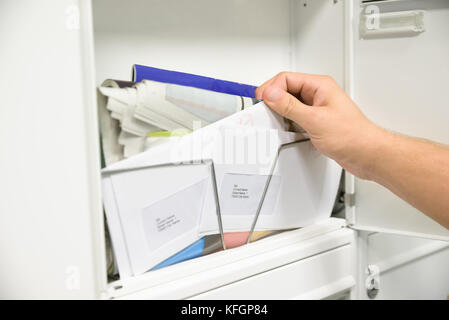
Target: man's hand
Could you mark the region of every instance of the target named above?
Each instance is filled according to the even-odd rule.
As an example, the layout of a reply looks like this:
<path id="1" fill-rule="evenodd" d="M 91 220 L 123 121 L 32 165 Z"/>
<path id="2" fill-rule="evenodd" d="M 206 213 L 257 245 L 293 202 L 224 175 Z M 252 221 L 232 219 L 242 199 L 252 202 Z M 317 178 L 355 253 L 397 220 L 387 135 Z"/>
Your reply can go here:
<path id="1" fill-rule="evenodd" d="M 366 118 L 351 99 L 345 93 L 331 77 L 283 72 L 266 82 L 256 90 L 256 98 L 261 99 L 271 108 L 283 116 L 296 122 L 307 131 L 314 146 L 324 154 L 335 160 L 345 169 L 361 178 L 372 180 L 384 186 L 403 199 L 449 229 L 449 148 L 426 140 L 399 135 L 380 128 Z"/>
<path id="2" fill-rule="evenodd" d="M 345 93 L 331 77 L 296 73 L 282 72 L 266 82 L 256 90 L 256 98 L 264 100 L 265 104 L 281 115 L 294 121 L 306 130 L 309 135 L 314 146 L 324 154 L 335 160 L 344 168 L 350 172 L 362 178 L 369 178 L 369 168 L 372 156 L 369 146 L 373 140 L 382 139 L 383 130 L 376 126 L 366 118 L 351 99 Z"/>

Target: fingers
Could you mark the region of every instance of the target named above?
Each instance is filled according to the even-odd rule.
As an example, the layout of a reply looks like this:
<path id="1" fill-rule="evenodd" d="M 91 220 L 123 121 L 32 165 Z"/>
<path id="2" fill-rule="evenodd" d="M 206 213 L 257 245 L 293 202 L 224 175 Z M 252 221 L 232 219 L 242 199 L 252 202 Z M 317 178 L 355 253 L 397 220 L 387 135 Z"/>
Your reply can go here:
<path id="1" fill-rule="evenodd" d="M 276 112 L 281 115 L 296 122 L 306 130 L 310 128 L 313 117 L 313 107 L 305 105 L 296 98 L 289 93 L 282 89 L 276 86 L 272 85 L 265 88 L 262 97 L 266 105 L 268 106 Z"/>
<path id="2" fill-rule="evenodd" d="M 331 78 L 326 76 L 298 73 L 286 72 L 282 72 L 267 81 L 258 88 L 255 93 L 255 97 L 261 100 L 267 87 L 273 86 L 282 89 L 299 98 L 307 105 L 314 105 L 314 101 L 316 100 L 316 96 L 319 89 L 325 87 Z"/>
<path id="3" fill-rule="evenodd" d="M 255 98 L 258 99 L 262 99 L 264 90 L 266 87 L 270 86 L 272 82 L 273 82 L 276 77 L 276 76 L 271 78 L 258 87 L 255 92 Z"/>

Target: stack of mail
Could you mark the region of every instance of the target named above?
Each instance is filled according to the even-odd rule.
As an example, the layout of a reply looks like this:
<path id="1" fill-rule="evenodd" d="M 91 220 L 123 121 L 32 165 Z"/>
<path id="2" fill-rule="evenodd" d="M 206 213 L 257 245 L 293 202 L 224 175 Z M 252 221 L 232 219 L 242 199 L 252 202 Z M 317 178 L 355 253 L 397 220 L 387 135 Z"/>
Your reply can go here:
<path id="1" fill-rule="evenodd" d="M 103 167 L 164 143 L 176 140 L 181 136 L 253 105 L 255 100 L 249 97 L 248 92 L 255 91 L 248 86 L 214 79 L 205 79 L 214 84 L 208 89 L 197 88 L 198 79 L 205 80 L 200 76 L 183 74 L 159 69 L 151 68 L 151 73 L 145 73 L 151 79 L 156 75 L 164 75 L 163 82 L 144 80 L 137 82 L 114 80 L 105 80 L 99 88 L 99 113 L 101 133 Z M 153 270 L 189 259 L 208 254 L 222 249 L 222 239 L 231 247 L 242 245 L 249 236 L 249 232 L 235 234 L 209 235 L 188 246 L 152 268 Z M 223 92 L 224 83 L 234 88 L 244 87 L 247 91 Z M 263 233 L 255 233 L 250 237 L 254 240 L 276 232 L 272 231 Z M 166 83 L 166 81 L 177 81 L 180 74 L 184 80 L 183 85 Z M 111 264 L 108 269 L 111 276 L 117 275 L 117 268 Z M 111 255 L 108 260 L 114 261 Z M 222 85 L 216 86 L 217 82 Z"/>
<path id="2" fill-rule="evenodd" d="M 177 136 L 193 131 L 253 105 L 253 99 L 234 95 L 200 89 L 191 87 L 146 80 L 137 83 L 121 81 L 105 80 L 99 89 L 100 93 L 107 99 L 100 113 L 102 133 L 102 139 L 106 164 L 110 164 L 121 159 L 137 154 L 159 143 L 169 141 L 170 137 Z"/>
<path id="3" fill-rule="evenodd" d="M 330 216 L 339 183 L 341 168 L 333 161 L 320 154 L 313 146 L 304 132 L 299 132 L 295 125 L 274 113 L 262 103 L 255 105 L 253 86 L 190 74 L 137 65 L 133 65 L 133 82 L 106 80 L 99 89 L 99 113 L 104 167 L 102 175 L 104 209 L 120 277 L 124 279 L 217 251 L 237 247 L 284 230 L 306 226 Z"/>
<path id="4" fill-rule="evenodd" d="M 110 165 L 102 171 L 103 199 L 109 228 L 121 278 L 131 277 L 158 267 L 177 254 L 193 250 L 195 246 L 205 247 L 205 237 L 213 236 L 220 240 L 222 249 L 226 248 L 226 235 L 242 235 L 243 242 L 250 242 L 255 234 L 271 230 L 281 230 L 301 227 L 315 223 L 330 216 L 340 180 L 341 168 L 332 160 L 320 154 L 303 134 L 287 131 L 284 119 L 270 110 L 262 102 L 171 141 L 151 148 L 137 155 Z"/>

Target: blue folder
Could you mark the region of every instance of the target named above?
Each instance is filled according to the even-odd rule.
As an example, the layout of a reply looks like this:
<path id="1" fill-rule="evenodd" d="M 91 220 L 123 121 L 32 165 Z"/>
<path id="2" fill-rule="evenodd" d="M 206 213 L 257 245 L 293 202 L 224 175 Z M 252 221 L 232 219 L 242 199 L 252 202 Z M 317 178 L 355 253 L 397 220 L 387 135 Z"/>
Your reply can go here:
<path id="1" fill-rule="evenodd" d="M 195 258 L 202 256 L 204 248 L 205 242 L 204 237 L 190 245 L 181 251 L 177 253 L 155 266 L 150 270 L 155 270 L 172 265 L 178 263 Z"/>
<path id="2" fill-rule="evenodd" d="M 133 66 L 132 80 L 135 82 L 139 82 L 143 80 L 151 80 L 166 83 L 188 86 L 223 93 L 247 97 L 254 98 L 254 94 L 257 87 L 249 85 L 202 76 L 186 73 L 161 69 L 135 64 Z"/>

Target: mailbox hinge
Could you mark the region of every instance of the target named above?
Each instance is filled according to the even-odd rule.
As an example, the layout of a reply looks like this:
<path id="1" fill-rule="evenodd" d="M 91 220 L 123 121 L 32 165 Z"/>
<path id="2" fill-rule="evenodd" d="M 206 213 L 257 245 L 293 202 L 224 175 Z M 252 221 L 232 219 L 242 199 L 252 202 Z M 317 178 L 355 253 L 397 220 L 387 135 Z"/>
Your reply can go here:
<path id="1" fill-rule="evenodd" d="M 346 206 L 351 207 L 355 206 L 355 193 L 345 193 L 344 196 L 344 202 Z"/>

